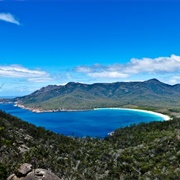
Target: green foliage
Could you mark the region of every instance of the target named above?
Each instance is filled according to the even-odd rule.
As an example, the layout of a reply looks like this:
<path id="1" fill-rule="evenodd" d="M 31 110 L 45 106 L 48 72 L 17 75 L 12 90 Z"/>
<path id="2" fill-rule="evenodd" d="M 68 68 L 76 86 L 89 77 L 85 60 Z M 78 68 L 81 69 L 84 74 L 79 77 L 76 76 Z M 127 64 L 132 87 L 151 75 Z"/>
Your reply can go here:
<path id="1" fill-rule="evenodd" d="M 165 122 L 152 122 L 147 124 L 143 123 L 124 128 L 119 129 L 115 131 L 113 136 L 107 137 L 105 139 L 89 138 L 74 138 L 56 134 L 41 127 L 38 128 L 17 118 L 0 111 L 0 179 L 6 179 L 7 176 L 13 173 L 19 164 L 27 162 L 33 164 L 33 167 L 40 167 L 52 170 L 56 174 L 60 177 L 66 179 L 75 179 L 79 180 L 90 179 L 102 179 L 106 180 L 131 179 L 172 179 L 177 180 L 180 176 L 180 166 L 179 162 L 180 154 L 180 119 L 174 117 L 174 120 Z"/>
<path id="2" fill-rule="evenodd" d="M 0 163 L 0 179 L 2 180 L 6 179 L 8 174 L 6 170 L 6 166 Z"/>

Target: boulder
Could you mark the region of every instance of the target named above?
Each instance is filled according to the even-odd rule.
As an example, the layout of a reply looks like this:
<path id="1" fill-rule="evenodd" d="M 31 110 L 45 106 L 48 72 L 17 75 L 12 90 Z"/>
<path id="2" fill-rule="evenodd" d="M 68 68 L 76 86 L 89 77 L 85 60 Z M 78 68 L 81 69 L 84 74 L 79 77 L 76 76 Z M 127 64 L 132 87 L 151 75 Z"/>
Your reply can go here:
<path id="1" fill-rule="evenodd" d="M 25 163 L 20 166 L 15 174 L 19 177 L 27 175 L 31 170 L 32 172 L 32 165 L 27 163 Z"/>
<path id="2" fill-rule="evenodd" d="M 51 171 L 44 169 L 39 168 L 37 169 L 32 169 L 32 165 L 30 164 L 25 163 L 24 165 L 23 163 L 15 174 L 13 174 L 6 179 L 9 180 L 38 180 L 36 179 L 41 180 L 63 180 L 61 179 L 53 173 Z"/>
<path id="3" fill-rule="evenodd" d="M 29 150 L 29 146 L 28 148 L 27 146 L 23 144 L 18 147 L 18 148 L 20 152 L 20 153 L 24 153 Z"/>

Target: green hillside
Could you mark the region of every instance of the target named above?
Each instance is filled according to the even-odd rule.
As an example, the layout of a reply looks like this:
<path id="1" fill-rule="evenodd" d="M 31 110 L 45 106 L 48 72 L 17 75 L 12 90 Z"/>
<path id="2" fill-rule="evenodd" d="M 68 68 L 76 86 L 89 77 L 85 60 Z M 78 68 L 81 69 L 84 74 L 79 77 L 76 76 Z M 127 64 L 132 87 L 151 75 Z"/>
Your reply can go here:
<path id="1" fill-rule="evenodd" d="M 71 82 L 63 86 L 59 86 L 53 85 L 42 88 L 29 95 L 22 97 L 16 98 L 15 100 L 17 103 L 33 109 L 48 110 L 73 110 L 90 109 L 100 107 L 134 107 L 157 108 L 175 109 L 177 110 L 180 105 L 180 86 L 179 84 L 172 86 L 161 82 L 156 79 L 152 79 L 147 81 L 141 82 L 127 82 L 105 83 L 86 84 L 76 83 Z"/>
<path id="2" fill-rule="evenodd" d="M 0 180 L 4 180 L 15 171 L 19 164 L 25 163 L 31 163 L 35 168 L 38 167 L 49 169 L 61 178 L 65 180 L 73 179 L 76 180 L 93 180 L 97 179 L 108 180 L 131 179 L 160 179 L 178 180 L 180 176 L 180 165 L 179 161 L 180 157 L 180 119 L 175 118 L 171 121 L 161 122 L 154 122 L 147 124 L 133 125 L 129 127 L 116 130 L 113 136 L 104 139 L 82 138 L 83 139 L 73 138 L 55 134 L 42 128 L 38 128 L 33 125 L 24 122 L 17 118 L 0 111 Z"/>

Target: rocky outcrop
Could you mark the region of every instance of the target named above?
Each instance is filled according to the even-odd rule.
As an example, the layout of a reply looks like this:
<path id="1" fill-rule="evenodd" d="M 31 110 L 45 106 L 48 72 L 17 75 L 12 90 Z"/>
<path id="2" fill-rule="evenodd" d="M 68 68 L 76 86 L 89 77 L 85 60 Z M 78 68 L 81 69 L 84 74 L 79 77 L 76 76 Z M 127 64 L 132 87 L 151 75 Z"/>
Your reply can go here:
<path id="1" fill-rule="evenodd" d="M 36 179 L 41 180 L 61 180 L 60 178 L 50 171 L 49 171 L 45 169 L 37 168 L 39 169 L 32 169 L 32 165 L 27 163 L 22 164 L 18 169 L 17 172 L 16 172 L 7 178 L 7 180 L 38 180 Z"/>

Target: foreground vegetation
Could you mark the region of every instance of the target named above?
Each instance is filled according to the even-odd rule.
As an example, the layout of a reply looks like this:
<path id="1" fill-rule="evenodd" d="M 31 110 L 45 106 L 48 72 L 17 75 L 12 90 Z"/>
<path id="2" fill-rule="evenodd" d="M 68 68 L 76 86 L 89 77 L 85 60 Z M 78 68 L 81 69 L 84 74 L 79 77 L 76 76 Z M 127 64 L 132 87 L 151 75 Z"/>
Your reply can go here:
<path id="1" fill-rule="evenodd" d="M 3 180 L 15 171 L 19 164 L 26 162 L 28 163 L 32 163 L 34 167 L 39 167 L 52 170 L 56 174 L 63 179 L 93 180 L 100 179 L 108 180 L 125 179 L 166 179 L 177 180 L 180 176 L 180 165 L 179 161 L 180 157 L 180 119 L 174 117 L 174 120 L 165 122 L 154 122 L 146 124 L 142 123 L 138 125 L 134 125 L 116 130 L 113 136 L 102 139 L 94 139 L 89 137 L 85 138 L 74 138 L 56 134 L 40 127 L 38 128 L 33 125 L 24 122 L 17 118 L 0 111 L 0 179 Z"/>

